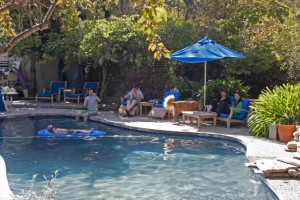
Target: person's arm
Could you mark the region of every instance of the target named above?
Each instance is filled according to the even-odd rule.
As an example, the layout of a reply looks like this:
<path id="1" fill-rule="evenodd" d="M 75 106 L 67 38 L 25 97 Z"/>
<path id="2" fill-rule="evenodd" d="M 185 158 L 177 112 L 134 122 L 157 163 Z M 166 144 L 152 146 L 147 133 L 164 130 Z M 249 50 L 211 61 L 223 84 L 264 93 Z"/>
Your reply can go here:
<path id="1" fill-rule="evenodd" d="M 87 96 L 84 101 L 83 107 L 86 108 L 87 108 L 87 103 L 88 105 L 87 101 L 88 103 L 87 98 Z"/>
<path id="2" fill-rule="evenodd" d="M 236 115 L 240 114 L 241 112 L 242 114 L 242 110 L 239 109 L 242 109 L 243 105 L 242 102 L 240 102 L 235 106 L 233 108 L 233 114 Z M 234 108 L 238 108 L 236 109 L 234 109 Z"/>
<path id="3" fill-rule="evenodd" d="M 132 90 L 128 92 L 125 96 L 125 98 L 130 99 L 131 99 L 132 94 Z"/>
<path id="4" fill-rule="evenodd" d="M 94 95 L 96 97 L 96 101 L 99 102 L 101 102 L 101 100 L 96 94 L 95 92 Z"/>

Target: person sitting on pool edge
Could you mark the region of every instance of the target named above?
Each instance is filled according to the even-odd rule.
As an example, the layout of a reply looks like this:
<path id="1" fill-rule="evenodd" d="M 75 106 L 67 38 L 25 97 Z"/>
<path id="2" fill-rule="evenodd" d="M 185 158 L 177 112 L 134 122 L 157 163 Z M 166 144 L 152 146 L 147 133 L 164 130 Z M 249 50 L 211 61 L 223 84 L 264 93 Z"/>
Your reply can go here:
<path id="1" fill-rule="evenodd" d="M 56 128 L 52 125 L 48 125 L 47 128 L 48 131 L 52 133 L 59 134 L 63 134 L 78 133 L 90 134 L 93 130 L 93 128 L 89 130 L 79 129 L 68 129 L 60 128 Z"/>
<path id="2" fill-rule="evenodd" d="M 77 112 L 76 116 L 76 120 L 79 121 L 79 118 L 82 116 L 84 120 L 84 123 L 87 123 L 88 121 L 88 117 L 93 115 L 97 115 L 98 113 L 98 107 L 97 102 L 99 102 L 101 101 L 99 97 L 97 97 L 97 96 L 94 89 L 92 88 L 90 88 L 88 92 L 88 96 L 86 97 L 85 98 L 83 106 L 84 106 L 85 110 L 79 111 Z"/>

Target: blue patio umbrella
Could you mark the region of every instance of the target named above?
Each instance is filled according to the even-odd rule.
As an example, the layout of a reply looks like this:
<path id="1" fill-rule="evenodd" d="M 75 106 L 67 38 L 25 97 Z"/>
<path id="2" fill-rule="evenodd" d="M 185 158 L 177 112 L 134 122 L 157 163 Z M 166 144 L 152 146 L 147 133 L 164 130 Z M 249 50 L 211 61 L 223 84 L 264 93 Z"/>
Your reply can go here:
<path id="1" fill-rule="evenodd" d="M 200 63 L 204 62 L 204 105 L 206 102 L 206 79 L 207 61 L 220 60 L 218 59 L 229 58 L 245 58 L 245 56 L 239 53 L 219 44 L 207 37 L 204 37 L 203 39 L 192 45 L 178 51 L 172 54 L 171 55 L 171 59 L 183 62 L 190 63 Z"/>

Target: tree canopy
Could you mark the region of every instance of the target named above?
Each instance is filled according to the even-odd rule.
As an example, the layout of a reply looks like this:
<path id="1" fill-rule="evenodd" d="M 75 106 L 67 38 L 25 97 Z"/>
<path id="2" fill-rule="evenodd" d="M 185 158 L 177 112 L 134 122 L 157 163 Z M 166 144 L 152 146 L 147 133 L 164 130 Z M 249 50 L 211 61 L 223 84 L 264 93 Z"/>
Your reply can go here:
<path id="1" fill-rule="evenodd" d="M 167 0 L 67 0 L 0 0 L 0 22 L 1 26 L 0 35 L 0 54 L 8 51 L 12 54 L 20 55 L 25 54 L 33 54 L 41 59 L 59 59 L 63 58 L 67 61 L 96 61 L 101 67 L 112 62 L 121 65 L 127 64 L 136 67 L 143 67 L 148 68 L 158 63 L 166 63 L 170 79 L 183 80 L 185 79 L 195 81 L 204 70 L 188 64 L 176 62 L 168 59 L 171 53 L 194 43 L 201 39 L 206 35 L 224 45 L 246 55 L 247 59 L 239 60 L 231 59 L 212 62 L 208 75 L 210 79 L 234 77 L 251 86 L 253 95 L 259 94 L 260 90 L 267 86 L 271 87 L 284 82 L 299 82 L 299 27 L 300 17 L 299 2 L 290 0 L 185 0 L 181 1 Z M 202 81 L 200 77 L 197 81 Z"/>

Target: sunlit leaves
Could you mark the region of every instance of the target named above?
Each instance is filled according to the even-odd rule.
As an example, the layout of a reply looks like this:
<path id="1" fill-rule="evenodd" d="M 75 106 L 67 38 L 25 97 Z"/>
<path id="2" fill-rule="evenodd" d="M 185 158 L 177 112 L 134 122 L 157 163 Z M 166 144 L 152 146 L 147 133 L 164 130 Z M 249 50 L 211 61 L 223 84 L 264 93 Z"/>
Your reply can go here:
<path id="1" fill-rule="evenodd" d="M 159 24 L 167 21 L 167 12 L 165 8 L 160 6 L 161 2 L 163 1 L 148 0 L 143 8 L 141 12 L 141 16 L 140 18 L 137 22 L 142 30 L 147 34 L 147 41 L 151 41 L 148 47 L 148 50 L 154 52 L 154 58 L 160 60 L 163 56 L 167 58 L 170 58 L 170 52 L 164 45 L 161 41 L 161 37 L 157 34 L 158 30 Z"/>
<path id="2" fill-rule="evenodd" d="M 88 21 L 84 23 L 83 27 L 86 31 L 86 33 L 81 41 L 79 55 L 81 59 L 95 58 L 100 57 L 108 53 L 109 53 L 113 56 L 110 58 L 117 62 L 119 61 L 113 57 L 118 54 L 123 52 L 128 47 L 133 44 L 138 37 L 142 33 L 134 24 L 129 18 L 112 18 L 108 21 L 106 20 Z"/>

